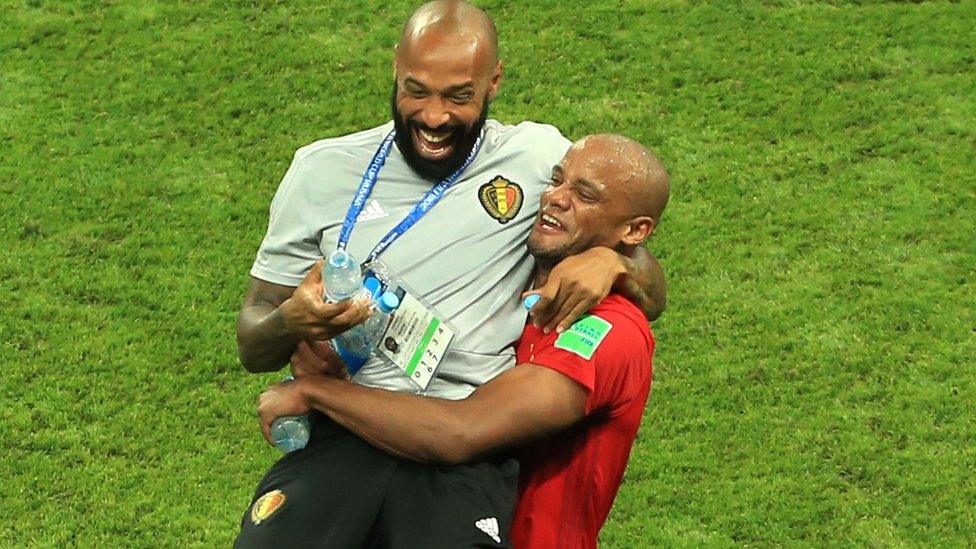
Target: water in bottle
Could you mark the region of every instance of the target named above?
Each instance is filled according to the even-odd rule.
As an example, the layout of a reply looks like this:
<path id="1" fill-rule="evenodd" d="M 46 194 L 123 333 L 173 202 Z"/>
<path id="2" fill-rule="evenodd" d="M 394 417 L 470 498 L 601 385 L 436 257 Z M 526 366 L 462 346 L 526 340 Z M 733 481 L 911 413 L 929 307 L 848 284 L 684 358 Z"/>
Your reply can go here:
<path id="1" fill-rule="evenodd" d="M 368 359 L 372 349 L 363 324 L 351 328 L 335 337 L 332 341 L 333 348 L 343 361 L 350 376 L 355 375 L 362 367 Z"/>
<path id="2" fill-rule="evenodd" d="M 392 312 L 399 306 L 399 299 L 395 293 L 385 291 L 375 303 L 375 309 L 371 315 L 365 322 L 350 329 L 336 337 L 333 341 L 333 347 L 345 363 L 350 376 L 355 375 L 367 361 L 378 343 L 390 320 Z"/>
<path id="3" fill-rule="evenodd" d="M 322 276 L 324 288 L 324 300 L 331 303 L 335 303 L 355 296 L 361 292 L 363 288 L 362 272 L 359 265 L 347 251 L 338 249 L 330 254 L 323 266 Z"/>
<path id="4" fill-rule="evenodd" d="M 284 416 L 276 418 L 272 423 L 270 427 L 271 434 L 276 448 L 282 452 L 287 453 L 304 448 L 307 444 L 310 436 L 311 422 L 308 414 L 299 416 Z M 293 376 L 288 376 L 283 380 L 288 381 L 293 381 Z"/>
<path id="5" fill-rule="evenodd" d="M 284 453 L 287 453 L 304 448 L 308 442 L 310 434 L 310 420 L 308 415 L 303 415 L 299 416 L 285 416 L 277 418 L 272 422 L 271 431 L 275 446 L 279 450 Z"/>
<path id="6" fill-rule="evenodd" d="M 392 313 L 398 308 L 400 303 L 399 298 L 394 292 L 384 292 L 380 297 L 376 305 L 377 309 L 365 323 L 365 328 L 370 346 L 370 351 L 380 344 L 380 340 L 390 321 Z"/>
<path id="7" fill-rule="evenodd" d="M 344 249 L 332 252 L 323 267 L 323 282 L 326 301 L 333 303 L 352 298 L 363 299 L 373 302 L 381 288 L 380 280 L 368 276 L 364 282 L 359 264 Z M 355 375 L 367 361 L 372 351 L 374 343 L 364 324 L 355 326 L 332 339 L 333 348 L 345 364 L 350 375 Z"/>

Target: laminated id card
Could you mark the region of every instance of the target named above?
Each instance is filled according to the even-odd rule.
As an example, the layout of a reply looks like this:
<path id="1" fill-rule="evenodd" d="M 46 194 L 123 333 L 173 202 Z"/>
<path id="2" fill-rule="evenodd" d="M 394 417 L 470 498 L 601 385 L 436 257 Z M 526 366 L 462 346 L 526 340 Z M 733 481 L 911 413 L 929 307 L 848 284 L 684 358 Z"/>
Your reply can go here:
<path id="1" fill-rule="evenodd" d="M 424 391 L 428 388 L 457 333 L 456 329 L 443 319 L 441 315 L 407 286 L 381 262 L 377 260 L 366 266 L 366 276 L 376 276 L 384 285 L 383 291 L 393 291 L 400 299 L 400 304 L 393 315 L 375 350 L 376 355 L 400 369 L 403 374 Z"/>

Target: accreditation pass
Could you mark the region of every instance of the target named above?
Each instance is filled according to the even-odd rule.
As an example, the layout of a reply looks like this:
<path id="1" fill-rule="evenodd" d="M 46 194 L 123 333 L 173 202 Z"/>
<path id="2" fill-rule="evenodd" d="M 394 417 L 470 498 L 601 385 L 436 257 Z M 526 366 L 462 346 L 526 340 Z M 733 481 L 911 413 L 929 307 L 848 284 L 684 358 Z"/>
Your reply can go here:
<path id="1" fill-rule="evenodd" d="M 378 352 L 391 361 L 410 379 L 423 390 L 427 389 L 436 372 L 438 366 L 446 353 L 456 333 L 447 323 L 443 322 L 429 309 L 409 293 L 405 293 L 401 303 L 394 314 L 392 320 L 377 347 Z"/>

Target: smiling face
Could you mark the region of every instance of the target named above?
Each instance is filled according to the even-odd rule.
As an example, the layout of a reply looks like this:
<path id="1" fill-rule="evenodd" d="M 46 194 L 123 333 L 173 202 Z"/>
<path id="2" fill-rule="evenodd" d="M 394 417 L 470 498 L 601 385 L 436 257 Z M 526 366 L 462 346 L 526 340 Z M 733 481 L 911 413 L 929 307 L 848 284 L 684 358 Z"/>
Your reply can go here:
<path id="1" fill-rule="evenodd" d="M 439 25 L 431 25 L 405 37 L 398 46 L 396 61 L 396 78 L 393 102 L 393 114 L 396 126 L 397 144 L 408 163 L 420 176 L 435 180 L 442 179 L 460 167 L 472 149 L 486 119 L 489 102 L 496 95 L 501 76 L 501 66 L 496 60 L 493 45 L 478 33 L 462 27 Z"/>
<path id="2" fill-rule="evenodd" d="M 595 246 L 604 246 L 619 250 L 642 243 L 654 229 L 653 208 L 648 208 L 650 187 L 644 160 L 645 149 L 638 144 L 617 136 L 593 136 L 582 140 L 573 145 L 553 171 L 550 183 L 540 198 L 540 210 L 528 240 L 529 251 L 542 264 L 551 264 Z"/>

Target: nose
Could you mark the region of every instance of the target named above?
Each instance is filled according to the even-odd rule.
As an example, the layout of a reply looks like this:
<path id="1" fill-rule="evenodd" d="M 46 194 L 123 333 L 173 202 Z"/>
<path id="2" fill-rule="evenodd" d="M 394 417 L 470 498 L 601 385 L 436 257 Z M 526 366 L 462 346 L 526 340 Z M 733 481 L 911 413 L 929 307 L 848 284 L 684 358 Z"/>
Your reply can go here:
<path id="1" fill-rule="evenodd" d="M 565 210 L 569 208 L 569 193 L 565 184 L 561 184 L 557 186 L 550 186 L 545 192 L 546 200 L 549 206 L 557 208 L 561 210 Z"/>
<path id="2" fill-rule="evenodd" d="M 436 97 L 432 97 L 424 105 L 419 117 L 421 122 L 430 129 L 435 129 L 447 124 L 450 120 L 450 115 L 441 98 Z"/>

